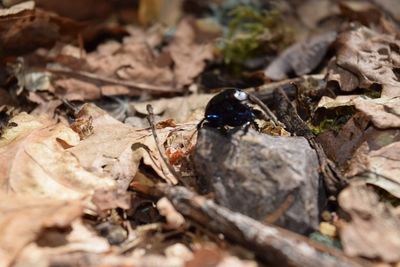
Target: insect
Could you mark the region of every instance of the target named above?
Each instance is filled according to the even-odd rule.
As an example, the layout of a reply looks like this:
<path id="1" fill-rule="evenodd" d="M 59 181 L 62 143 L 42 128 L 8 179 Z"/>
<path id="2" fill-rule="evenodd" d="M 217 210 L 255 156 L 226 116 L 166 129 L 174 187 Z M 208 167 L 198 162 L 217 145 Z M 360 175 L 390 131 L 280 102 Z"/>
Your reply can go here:
<path id="1" fill-rule="evenodd" d="M 236 127 L 243 126 L 246 131 L 251 124 L 259 131 L 259 128 L 255 120 L 260 111 L 254 109 L 247 104 L 249 97 L 247 93 L 239 89 L 230 88 L 225 90 L 211 98 L 206 107 L 205 111 L 205 115 L 196 128 L 200 129 L 203 125 L 216 128 L 224 128 L 225 126 Z"/>

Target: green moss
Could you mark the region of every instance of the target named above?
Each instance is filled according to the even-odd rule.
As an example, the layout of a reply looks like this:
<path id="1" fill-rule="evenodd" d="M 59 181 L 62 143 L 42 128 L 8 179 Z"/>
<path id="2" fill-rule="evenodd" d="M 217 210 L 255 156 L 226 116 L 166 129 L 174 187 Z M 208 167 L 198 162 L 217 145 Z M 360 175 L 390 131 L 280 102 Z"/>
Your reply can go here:
<path id="1" fill-rule="evenodd" d="M 347 121 L 354 115 L 356 111 L 354 107 L 341 107 L 343 108 L 338 108 L 331 110 L 325 110 L 326 113 L 323 114 L 323 116 L 319 115 L 315 116 L 320 118 L 316 122 L 318 123 L 309 121 L 307 123 L 310 129 L 314 134 L 318 135 L 328 130 L 332 130 L 338 132 Z"/>
<path id="2" fill-rule="evenodd" d="M 238 6 L 229 13 L 231 19 L 228 25 L 228 30 L 223 40 L 220 48 L 224 57 L 224 62 L 228 65 L 235 71 L 240 71 L 243 67 L 243 63 L 247 60 L 255 58 L 259 56 L 264 56 L 269 53 L 273 53 L 284 48 L 292 42 L 291 31 L 284 21 L 280 12 L 275 10 L 270 11 L 258 10 L 250 6 Z"/>

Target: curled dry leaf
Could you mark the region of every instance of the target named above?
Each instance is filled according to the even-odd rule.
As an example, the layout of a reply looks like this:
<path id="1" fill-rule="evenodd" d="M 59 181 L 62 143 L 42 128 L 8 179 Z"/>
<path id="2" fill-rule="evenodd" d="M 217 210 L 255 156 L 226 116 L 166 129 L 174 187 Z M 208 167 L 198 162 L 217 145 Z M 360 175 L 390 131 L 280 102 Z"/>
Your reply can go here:
<path id="1" fill-rule="evenodd" d="M 35 240 L 41 232 L 49 228 L 62 228 L 69 227 L 73 221 L 83 214 L 83 206 L 80 201 L 63 201 L 54 199 L 42 198 L 35 198 L 27 196 L 19 196 L 0 193 L 0 266 L 9 266 L 24 247 Z"/>
<path id="2" fill-rule="evenodd" d="M 360 27 L 358 29 L 341 34 L 338 38 L 338 48 L 336 61 L 336 65 L 340 68 L 338 73 L 338 69 L 334 67 L 330 69 L 330 74 L 327 80 L 335 80 L 339 82 L 342 90 L 351 91 L 358 87 L 369 89 L 372 85 L 377 84 L 382 86 L 382 97 L 393 97 L 400 96 L 400 83 L 398 75 L 400 64 L 400 41 L 395 36 L 382 33 L 378 33 L 366 27 Z M 353 80 L 352 87 L 345 86 L 347 80 Z M 349 77 L 354 76 L 354 78 L 349 79 Z M 358 82 L 354 82 L 356 79 Z"/>
<path id="3" fill-rule="evenodd" d="M 400 260 L 400 219 L 395 216 L 393 207 L 387 204 L 379 202 L 379 197 L 373 190 L 362 184 L 353 184 L 342 191 L 339 196 L 339 205 L 349 216 L 349 220 L 341 220 L 339 230 L 343 248 L 346 254 L 350 256 L 361 256 L 373 259 L 377 258 L 387 262 L 396 262 Z"/>
<path id="4" fill-rule="evenodd" d="M 373 147 L 366 142 L 364 142 L 357 150 L 354 154 L 347 171 L 345 174 L 347 177 L 358 178 L 382 188 L 398 198 L 400 198 L 400 142 L 394 142 L 378 149 Z M 381 139 L 387 139 L 390 134 L 391 133 L 379 137 Z"/>
<path id="5" fill-rule="evenodd" d="M 388 98 L 382 98 L 372 99 L 365 96 L 351 95 L 347 96 L 339 96 L 334 99 L 327 97 L 322 98 L 317 106 L 330 109 L 345 106 L 354 106 L 359 111 L 340 129 L 339 133 L 325 132 L 318 137 L 328 155 L 338 163 L 341 168 L 345 170 L 345 175 L 349 178 L 358 178 L 384 189 L 400 199 L 400 172 L 399 163 L 400 159 L 399 146 L 399 134 L 400 122 L 398 114 L 400 114 L 400 97 Z M 368 124 L 372 122 L 373 127 Z"/>
<path id="6" fill-rule="evenodd" d="M 64 148 L 79 144 L 79 136 L 65 125 L 43 118 L 38 118 L 24 113 L 20 113 L 11 120 L 19 126 L 6 129 L 0 141 L 0 180 L 1 186 L 0 191 L 10 193 L 12 192 L 51 197 L 55 199 L 78 199 L 91 193 L 97 188 L 113 188 L 114 182 L 107 178 L 102 178 L 89 172 L 82 167 L 76 157 Z"/>

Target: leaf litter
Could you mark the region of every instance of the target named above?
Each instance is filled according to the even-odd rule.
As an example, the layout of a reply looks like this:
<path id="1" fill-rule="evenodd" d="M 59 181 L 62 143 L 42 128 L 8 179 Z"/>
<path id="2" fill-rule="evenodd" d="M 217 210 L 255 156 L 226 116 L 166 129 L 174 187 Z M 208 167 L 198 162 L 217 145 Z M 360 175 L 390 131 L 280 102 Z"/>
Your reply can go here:
<path id="1" fill-rule="evenodd" d="M 301 118 L 310 125 L 325 153 L 337 166 L 348 184 L 339 194 L 328 199 L 319 229 L 310 229 L 344 251 L 343 256 L 358 257 L 395 266 L 400 262 L 399 220 L 400 188 L 399 80 L 400 58 L 399 23 L 395 12 L 400 6 L 394 1 L 301 1 L 268 6 L 256 0 L 244 7 L 241 1 L 194 3 L 190 1 L 176 1 L 167 8 L 164 0 L 138 1 L 138 6 L 117 2 L 72 1 L 68 6 L 43 1 L 5 2 L 0 10 L 0 53 L 4 58 L 0 75 L 0 151 L 1 211 L 0 266 L 22 266 L 38 264 L 45 266 L 63 265 L 74 266 L 83 260 L 90 266 L 180 266 L 264 266 L 263 254 L 243 247 L 211 231 L 216 224 L 223 225 L 218 213 L 210 221 L 203 219 L 201 206 L 208 204 L 201 197 L 178 201 L 163 191 L 162 186 L 183 184 L 194 191 L 203 193 L 193 165 L 192 153 L 196 144 L 196 125 L 203 117 L 205 105 L 218 89 L 209 77 L 239 82 L 270 106 L 272 97 L 272 89 L 292 83 L 308 88 L 289 95 Z M 265 120 L 257 120 L 266 135 L 289 136 L 294 134 Z M 153 106 L 158 144 L 146 120 L 148 103 Z M 108 112 L 92 104 L 104 102 L 106 107 L 113 100 L 119 110 Z M 300 85 L 296 78 L 307 79 L 307 74 L 319 74 L 321 79 Z M 189 215 L 181 206 L 188 203 L 198 208 Z M 285 213 L 285 203 L 275 214 Z M 232 30 L 234 21 L 244 23 Z M 80 5 L 92 7 L 74 10 Z M 316 260 L 308 253 L 309 261 Z M 118 114 L 118 120 L 109 114 Z"/>

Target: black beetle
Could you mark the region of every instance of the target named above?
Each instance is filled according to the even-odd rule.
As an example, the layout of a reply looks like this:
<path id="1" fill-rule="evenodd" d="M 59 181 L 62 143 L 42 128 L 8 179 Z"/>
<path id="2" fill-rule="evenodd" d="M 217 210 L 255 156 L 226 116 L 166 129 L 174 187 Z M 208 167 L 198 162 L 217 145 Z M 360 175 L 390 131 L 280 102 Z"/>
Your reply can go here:
<path id="1" fill-rule="evenodd" d="M 222 128 L 226 126 L 234 127 L 243 126 L 247 129 L 252 124 L 258 131 L 259 128 L 255 120 L 259 111 L 252 108 L 246 103 L 249 97 L 247 93 L 239 89 L 229 88 L 211 98 L 206 107 L 205 111 L 205 115 L 198 125 L 198 130 L 203 125 L 216 128 Z"/>

